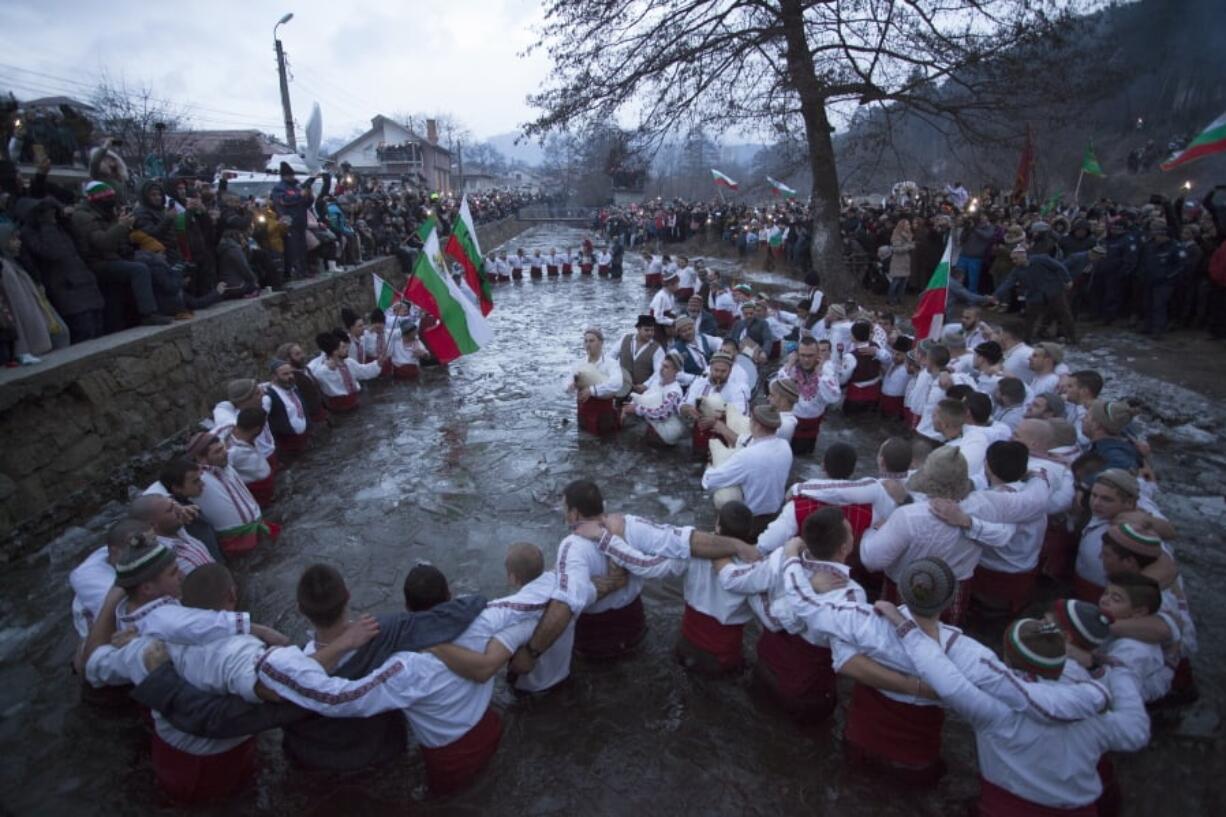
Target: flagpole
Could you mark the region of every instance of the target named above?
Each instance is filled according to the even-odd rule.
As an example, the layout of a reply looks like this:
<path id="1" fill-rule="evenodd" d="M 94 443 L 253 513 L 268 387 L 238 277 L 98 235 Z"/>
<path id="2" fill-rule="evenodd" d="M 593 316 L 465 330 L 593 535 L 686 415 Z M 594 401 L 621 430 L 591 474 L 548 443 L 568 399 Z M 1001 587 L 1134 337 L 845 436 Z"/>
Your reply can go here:
<path id="1" fill-rule="evenodd" d="M 1075 205 L 1079 204 L 1079 192 L 1083 177 L 1084 177 L 1084 166 L 1079 172 L 1078 182 L 1075 188 L 1074 197 L 1074 203 Z"/>

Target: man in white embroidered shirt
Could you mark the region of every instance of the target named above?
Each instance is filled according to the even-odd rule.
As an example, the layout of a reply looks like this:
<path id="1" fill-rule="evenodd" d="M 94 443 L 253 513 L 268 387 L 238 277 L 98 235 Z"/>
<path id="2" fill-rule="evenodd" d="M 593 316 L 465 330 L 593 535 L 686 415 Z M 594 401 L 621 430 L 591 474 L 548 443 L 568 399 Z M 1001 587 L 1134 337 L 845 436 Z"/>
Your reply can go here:
<path id="1" fill-rule="evenodd" d="M 755 515 L 754 534 L 760 533 L 782 506 L 793 457 L 790 444 L 776 435 L 781 423 L 779 412 L 767 405 L 759 405 L 753 409 L 749 442 L 721 465 L 707 469 L 702 480 L 704 491 L 739 485 L 744 496 L 744 502 Z"/>

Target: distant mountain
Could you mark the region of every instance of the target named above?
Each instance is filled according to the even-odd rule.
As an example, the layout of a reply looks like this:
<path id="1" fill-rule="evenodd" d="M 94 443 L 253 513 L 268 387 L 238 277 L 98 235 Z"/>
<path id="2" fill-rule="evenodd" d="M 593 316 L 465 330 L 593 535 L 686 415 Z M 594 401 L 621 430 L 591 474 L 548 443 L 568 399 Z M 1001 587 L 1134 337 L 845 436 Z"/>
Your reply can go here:
<path id="1" fill-rule="evenodd" d="M 521 135 L 517 132 L 509 132 L 490 137 L 485 141 L 492 145 L 509 160 L 522 162 L 530 166 L 541 166 L 544 155 L 542 147 L 535 141 L 526 141 L 516 144 L 516 139 Z"/>

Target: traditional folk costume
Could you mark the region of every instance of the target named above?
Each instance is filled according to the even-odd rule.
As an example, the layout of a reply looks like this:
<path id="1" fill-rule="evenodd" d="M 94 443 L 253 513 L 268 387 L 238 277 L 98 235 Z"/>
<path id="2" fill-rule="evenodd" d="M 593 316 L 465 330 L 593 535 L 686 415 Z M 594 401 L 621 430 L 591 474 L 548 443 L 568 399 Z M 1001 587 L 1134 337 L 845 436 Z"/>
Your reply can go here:
<path id="1" fill-rule="evenodd" d="M 712 286 L 707 297 L 707 308 L 714 316 L 721 331 L 726 331 L 730 329 L 738 317 L 740 311 L 730 289 Z"/>
<path id="2" fill-rule="evenodd" d="M 269 402 L 268 427 L 272 432 L 277 451 L 295 454 L 305 450 L 309 442 L 310 419 L 299 388 L 295 385 L 287 389 L 270 382 L 264 385 L 266 398 Z"/>
<path id="3" fill-rule="evenodd" d="M 390 356 L 389 361 L 392 367 L 393 377 L 398 380 L 415 380 L 419 377 L 421 361 L 429 357 L 429 353 L 417 337 L 416 331 L 409 327 L 409 331 L 400 328 L 394 332 L 390 344 Z"/>
<path id="4" fill-rule="evenodd" d="M 709 467 L 702 476 L 702 488 L 709 491 L 732 486 L 740 487 L 746 504 L 754 515 L 756 530 L 761 531 L 782 506 L 793 458 L 790 444 L 776 436 L 750 438 L 744 447 L 738 448 L 722 465 Z M 763 412 L 760 406 L 754 413 Z M 777 422 L 771 430 L 778 430 Z"/>
<path id="5" fill-rule="evenodd" d="M 718 396 L 724 405 L 735 405 L 744 413 L 748 412 L 749 394 L 745 387 L 730 376 L 722 386 L 717 387 L 710 382 L 709 374 L 694 379 L 686 393 L 685 404 L 694 407 L 703 415 L 702 400 Z M 712 431 L 702 429 L 696 421 L 692 427 L 692 450 L 694 458 L 707 459 Z"/>
<path id="6" fill-rule="evenodd" d="M 256 548 L 261 532 L 275 539 L 277 529 L 264 523 L 260 506 L 245 484 L 230 465 L 223 466 L 201 465 L 201 474 L 204 490 L 196 500 L 202 516 L 217 532 L 218 544 L 227 555 L 248 552 Z"/>
<path id="7" fill-rule="evenodd" d="M 663 284 L 663 261 L 661 257 L 657 256 L 653 256 L 647 264 L 645 274 L 645 286 L 648 288 L 660 288 Z"/>
<path id="8" fill-rule="evenodd" d="M 374 379 L 381 373 L 381 367 L 378 361 L 360 364 L 348 358 L 328 364 L 332 359 L 321 356 L 311 362 L 311 371 L 320 387 L 324 402 L 329 411 L 336 413 L 353 411 L 359 406 L 360 381 Z"/>
<path id="9" fill-rule="evenodd" d="M 850 351 L 855 360 L 843 404 L 844 411 L 848 413 L 869 410 L 877 406 L 881 398 L 883 373 L 892 362 L 892 356 L 888 350 L 872 342 L 853 342 Z"/>
<path id="10" fill-rule="evenodd" d="M 814 450 L 827 407 L 837 404 L 842 397 L 837 370 L 824 364 L 810 371 L 805 370 L 798 363 L 781 369 L 776 379 L 786 378 L 795 382 L 799 397 L 792 410 L 797 419 L 797 426 L 791 441 L 792 452 L 798 456 L 811 454 Z"/>
<path id="11" fill-rule="evenodd" d="M 530 278 L 534 280 L 540 280 L 543 276 L 545 261 L 538 250 L 534 252 L 528 262 L 528 266 Z"/>
<path id="12" fill-rule="evenodd" d="M 577 402 L 577 415 L 579 428 L 589 433 L 604 436 L 614 433 L 621 428 L 621 416 L 615 405 L 615 398 L 624 388 L 622 367 L 617 359 L 603 355 L 599 360 L 592 362 L 585 359 L 581 365 L 594 367 L 603 380 L 590 386 L 588 400 Z"/>

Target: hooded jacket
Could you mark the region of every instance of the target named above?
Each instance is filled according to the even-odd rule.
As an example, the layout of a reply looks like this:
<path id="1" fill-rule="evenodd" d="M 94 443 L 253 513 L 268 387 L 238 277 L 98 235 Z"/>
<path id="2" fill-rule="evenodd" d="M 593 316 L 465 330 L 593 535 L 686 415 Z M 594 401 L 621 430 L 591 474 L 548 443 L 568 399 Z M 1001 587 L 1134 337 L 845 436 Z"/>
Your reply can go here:
<path id="1" fill-rule="evenodd" d="M 48 198 L 43 200 L 25 199 L 17 204 L 16 213 L 22 224 L 21 237 L 23 248 L 29 255 L 44 286 L 48 298 L 60 315 L 71 315 L 104 308 L 104 300 L 95 276 L 81 257 L 72 236 L 56 221 L 44 222 L 41 217 L 47 210 L 59 210 L 57 201 Z"/>

